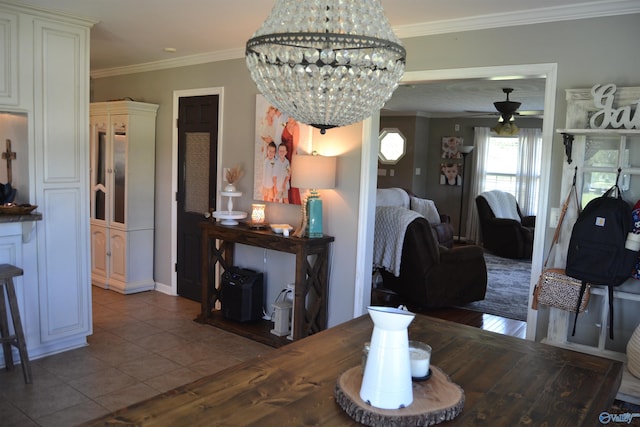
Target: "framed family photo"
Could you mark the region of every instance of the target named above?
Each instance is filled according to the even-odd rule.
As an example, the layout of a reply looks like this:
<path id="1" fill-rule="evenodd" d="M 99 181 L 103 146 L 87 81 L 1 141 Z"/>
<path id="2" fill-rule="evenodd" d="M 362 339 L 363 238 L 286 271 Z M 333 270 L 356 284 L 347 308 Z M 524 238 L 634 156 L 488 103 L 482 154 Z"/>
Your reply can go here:
<path id="1" fill-rule="evenodd" d="M 301 190 L 291 186 L 291 166 L 295 161 L 297 155 L 310 153 L 311 146 L 312 130 L 310 126 L 298 122 L 270 104 L 263 95 L 257 94 L 256 101 L 255 143 L 254 178 L 254 199 L 269 202 L 302 205 Z"/>

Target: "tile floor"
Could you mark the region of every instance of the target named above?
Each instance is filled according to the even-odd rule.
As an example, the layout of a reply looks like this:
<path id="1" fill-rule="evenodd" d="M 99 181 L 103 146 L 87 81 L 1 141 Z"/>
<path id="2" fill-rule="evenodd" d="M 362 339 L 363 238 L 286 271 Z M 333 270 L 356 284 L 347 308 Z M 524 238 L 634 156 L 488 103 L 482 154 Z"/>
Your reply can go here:
<path id="1" fill-rule="evenodd" d="M 88 338 L 89 346 L 32 361 L 33 384 L 25 384 L 20 366 L 11 371 L 0 370 L 0 426 L 73 426 L 153 396 L 272 350 L 272 348 L 216 328 L 192 321 L 199 312 L 199 304 L 183 298 L 170 296 L 153 291 L 124 296 L 115 292 L 93 287 L 93 334 Z"/>

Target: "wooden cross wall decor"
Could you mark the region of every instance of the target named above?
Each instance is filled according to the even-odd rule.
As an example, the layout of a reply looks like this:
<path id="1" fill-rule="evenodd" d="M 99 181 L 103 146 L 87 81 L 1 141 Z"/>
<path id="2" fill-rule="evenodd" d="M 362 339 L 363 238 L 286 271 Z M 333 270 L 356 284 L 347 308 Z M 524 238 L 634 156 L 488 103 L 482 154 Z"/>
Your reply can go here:
<path id="1" fill-rule="evenodd" d="M 6 143 L 6 149 L 2 154 L 2 159 L 6 159 L 7 163 L 7 179 L 9 184 L 13 183 L 12 182 L 12 171 L 11 162 L 16 159 L 16 153 L 11 151 L 11 140 L 7 138 Z"/>

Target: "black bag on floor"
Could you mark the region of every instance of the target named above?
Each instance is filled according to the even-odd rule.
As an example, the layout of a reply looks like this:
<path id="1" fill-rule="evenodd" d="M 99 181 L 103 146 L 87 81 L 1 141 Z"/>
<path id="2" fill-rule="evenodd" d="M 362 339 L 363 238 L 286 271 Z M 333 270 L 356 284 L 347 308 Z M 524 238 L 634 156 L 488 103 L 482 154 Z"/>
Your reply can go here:
<path id="1" fill-rule="evenodd" d="M 628 233 L 632 231 L 633 223 L 631 208 L 622 198 L 620 190 L 617 183 L 603 195 L 590 201 L 580 213 L 572 230 L 567 256 L 566 269 L 566 275 L 582 281 L 582 293 L 586 287 L 587 283 L 594 285 L 607 285 L 609 292 L 609 335 L 613 340 L 613 287 L 621 285 L 630 277 L 637 258 L 637 252 L 624 248 Z M 574 320 L 573 335 L 575 332 L 577 314 Z M 578 301 L 578 308 L 582 302 Z"/>

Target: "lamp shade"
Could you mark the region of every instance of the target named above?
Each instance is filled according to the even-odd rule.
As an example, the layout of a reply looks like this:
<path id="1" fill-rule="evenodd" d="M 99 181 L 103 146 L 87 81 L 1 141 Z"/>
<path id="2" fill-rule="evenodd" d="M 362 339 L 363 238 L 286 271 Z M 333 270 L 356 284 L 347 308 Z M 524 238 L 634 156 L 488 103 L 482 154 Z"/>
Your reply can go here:
<path id="1" fill-rule="evenodd" d="M 296 155 L 292 162 L 292 171 L 291 186 L 306 189 L 331 189 L 335 187 L 336 158 L 316 155 Z"/>

